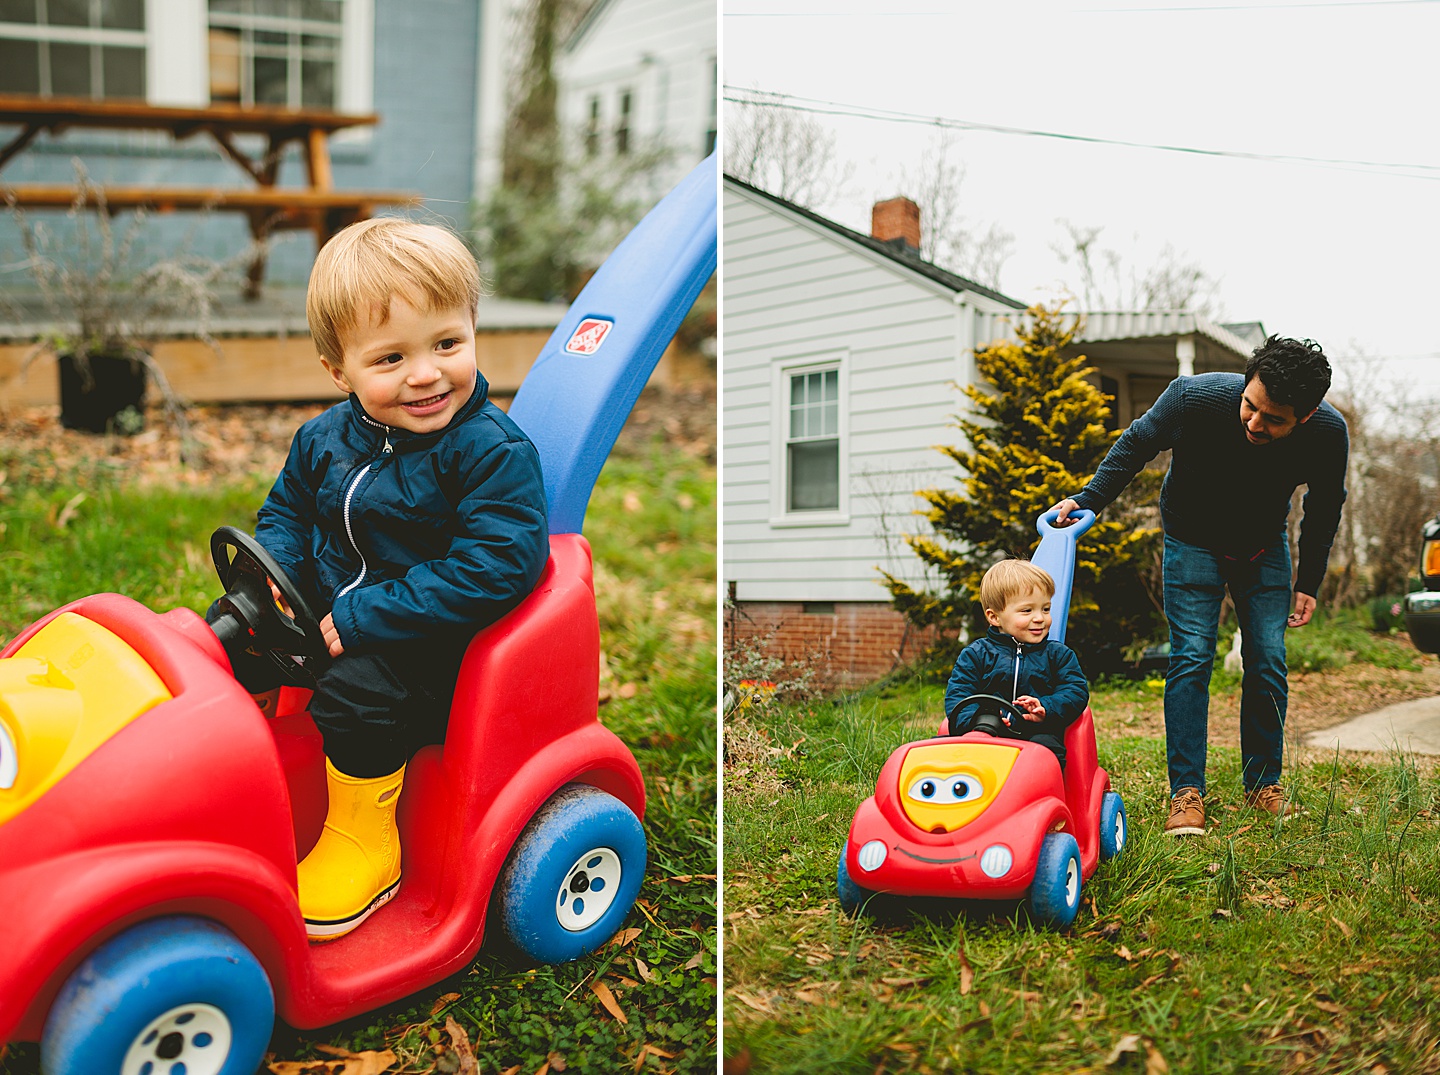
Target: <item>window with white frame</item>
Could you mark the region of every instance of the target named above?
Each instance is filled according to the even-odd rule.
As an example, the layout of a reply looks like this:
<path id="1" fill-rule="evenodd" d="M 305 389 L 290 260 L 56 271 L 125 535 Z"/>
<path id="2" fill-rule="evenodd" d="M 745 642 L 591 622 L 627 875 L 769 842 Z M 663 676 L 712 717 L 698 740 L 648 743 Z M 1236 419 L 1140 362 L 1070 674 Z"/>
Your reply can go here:
<path id="1" fill-rule="evenodd" d="M 840 508 L 840 375 L 838 367 L 788 372 L 788 408 L 785 425 L 786 510 L 790 512 L 834 511 Z"/>
<path id="2" fill-rule="evenodd" d="M 592 159 L 599 154 L 601 147 L 601 101 L 599 96 L 592 94 L 587 99 L 585 141 L 585 156 Z"/>
<path id="3" fill-rule="evenodd" d="M 0 0 L 0 92 L 95 98 L 146 98 L 146 51 L 145 0 Z"/>
<path id="4" fill-rule="evenodd" d="M 295 108 L 335 109 L 338 105 L 339 72 L 343 33 L 343 0 L 209 0 L 210 99 L 215 102 L 232 101 L 244 105 L 274 105 Z"/>
<path id="5" fill-rule="evenodd" d="M 712 56 L 709 66 L 710 73 L 708 115 L 705 134 L 703 140 L 704 151 L 702 156 L 707 156 L 714 151 L 717 139 L 718 95 L 719 89 L 717 60 Z"/>
<path id="6" fill-rule="evenodd" d="M 629 89 L 622 89 L 619 94 L 618 117 L 615 130 L 615 150 L 617 155 L 627 155 L 630 149 L 632 113 L 633 109 L 633 91 Z"/>

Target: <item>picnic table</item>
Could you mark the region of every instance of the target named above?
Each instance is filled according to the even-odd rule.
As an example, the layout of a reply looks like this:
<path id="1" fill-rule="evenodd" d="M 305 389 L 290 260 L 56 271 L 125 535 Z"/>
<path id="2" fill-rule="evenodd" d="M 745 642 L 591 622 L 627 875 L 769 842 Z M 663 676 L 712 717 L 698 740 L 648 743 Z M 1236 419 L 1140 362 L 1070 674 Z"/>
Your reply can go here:
<path id="1" fill-rule="evenodd" d="M 153 106 L 142 101 L 0 94 L 0 127 L 19 128 L 0 148 L 0 170 L 44 132 L 56 135 L 70 128 L 165 131 L 178 141 L 204 132 L 215 140 L 223 154 L 241 169 L 252 183 L 240 186 L 187 187 L 166 185 L 100 186 L 61 184 L 8 184 L 0 176 L 0 198 L 17 207 L 68 208 L 80 202 L 113 211 L 144 208 L 162 212 L 184 209 L 237 211 L 246 215 L 252 236 L 261 244 L 275 230 L 307 228 L 315 234 L 317 249 L 345 225 L 367 218 L 382 205 L 417 206 L 421 201 L 419 194 L 389 191 L 335 191 L 328 138 L 336 131 L 378 123 L 375 113 L 340 113 L 327 110 L 217 104 L 201 107 Z M 277 181 L 281 160 L 292 142 L 301 146 L 306 182 L 301 186 L 280 186 Z M 257 296 L 265 265 L 263 246 L 250 265 L 248 295 Z M 239 140 L 253 135 L 263 138 L 262 152 L 248 151 Z"/>

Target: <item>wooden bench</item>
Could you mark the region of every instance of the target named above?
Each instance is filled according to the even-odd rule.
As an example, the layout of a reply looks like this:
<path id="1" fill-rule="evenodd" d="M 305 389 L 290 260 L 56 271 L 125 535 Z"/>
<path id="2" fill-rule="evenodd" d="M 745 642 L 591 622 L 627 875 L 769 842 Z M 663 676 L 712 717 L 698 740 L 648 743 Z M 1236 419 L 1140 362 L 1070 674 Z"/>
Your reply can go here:
<path id="1" fill-rule="evenodd" d="M 199 188 L 115 186 L 96 187 L 49 184 L 6 184 L 0 179 L 0 199 L 20 208 L 69 208 L 78 203 L 114 211 L 144 208 L 162 212 L 181 210 L 218 210 L 242 212 L 247 218 L 252 236 L 260 243 L 276 230 L 308 228 L 315 234 L 317 249 L 342 227 L 371 215 L 380 205 L 419 206 L 421 197 L 407 192 L 335 191 L 327 137 L 338 130 L 378 123 L 375 114 L 346 114 L 314 109 L 297 110 L 265 106 L 212 105 L 204 108 L 157 107 L 138 101 L 0 94 L 0 125 L 20 128 L 0 149 L 0 169 L 45 131 L 53 135 L 75 127 L 115 130 L 162 130 L 181 140 L 203 132 L 213 137 L 224 155 L 240 167 L 256 186 Z M 307 184 L 298 188 L 277 186 L 280 161 L 291 142 L 301 145 Z M 263 249 L 250 264 L 248 294 L 256 296 L 265 268 Z M 243 150 L 235 139 L 247 135 L 264 137 L 264 153 L 255 156 Z"/>

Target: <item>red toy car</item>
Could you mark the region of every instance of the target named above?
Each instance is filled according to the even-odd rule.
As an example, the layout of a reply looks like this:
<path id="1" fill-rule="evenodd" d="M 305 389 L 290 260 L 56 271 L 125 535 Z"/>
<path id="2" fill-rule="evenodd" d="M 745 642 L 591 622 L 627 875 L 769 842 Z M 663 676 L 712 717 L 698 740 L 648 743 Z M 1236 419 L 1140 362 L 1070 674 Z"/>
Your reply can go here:
<path id="1" fill-rule="evenodd" d="M 1122 797 L 1110 789 L 1109 774 L 1098 765 L 1093 719 L 1089 707 L 1066 731 L 1067 766 L 1063 776 L 1056 756 L 1045 746 L 1019 739 L 1009 729 L 1023 719 L 1011 700 L 979 694 L 983 708 L 972 730 L 958 737 L 943 736 L 903 745 L 894 751 L 879 775 L 875 794 L 858 807 L 837 867 L 837 890 L 842 909 L 853 912 L 875 893 L 985 900 L 1028 899 L 1033 917 L 1064 929 L 1078 912 L 1082 884 L 1093 875 L 1099 861 L 1119 855 L 1126 841 L 1126 817 Z M 1056 582 L 1050 638 L 1064 639 L 1077 538 L 1093 523 L 1094 513 L 1081 512 L 1075 525 L 1054 528 L 1046 515 L 1037 524 L 1043 539 L 1033 558 Z"/>
<path id="2" fill-rule="evenodd" d="M 325 945 L 308 944 L 296 897 L 296 864 L 319 836 L 327 805 L 321 741 L 306 711 L 308 691 L 286 686 L 269 721 L 232 677 L 223 637 L 272 653 L 282 668 L 315 653 L 316 625 L 291 585 L 252 539 L 223 527 L 212 543 L 231 615 L 213 630 L 192 610 L 156 613 L 118 594 L 88 596 L 44 617 L 0 651 L 0 959 L 0 1041 L 39 1040 L 46 1075 L 254 1075 L 278 1014 L 297 1028 L 322 1026 L 406 996 L 469 965 L 493 921 L 520 951 L 538 962 L 560 962 L 591 952 L 616 932 L 633 904 L 645 870 L 644 785 L 630 749 L 598 721 L 599 641 L 589 546 L 579 531 L 593 481 L 660 353 L 716 264 L 716 182 L 713 156 L 652 211 L 597 273 L 555 332 L 510 410 L 540 449 L 551 519 L 550 560 L 536 589 L 512 613 L 475 636 L 459 673 L 445 745 L 424 748 L 410 761 L 398 814 L 405 879 L 397 895 L 355 932 Z M 603 349 L 566 346 L 599 318 L 610 323 Z M 296 613 L 295 621 L 279 613 L 265 577 L 274 577 Z"/>

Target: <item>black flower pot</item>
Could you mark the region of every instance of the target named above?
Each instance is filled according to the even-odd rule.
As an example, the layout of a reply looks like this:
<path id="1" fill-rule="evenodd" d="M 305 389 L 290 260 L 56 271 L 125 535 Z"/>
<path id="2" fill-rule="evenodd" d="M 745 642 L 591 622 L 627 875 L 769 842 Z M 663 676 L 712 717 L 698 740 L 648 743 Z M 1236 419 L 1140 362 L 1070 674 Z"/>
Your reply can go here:
<path id="1" fill-rule="evenodd" d="M 69 353 L 58 357 L 62 425 L 67 428 L 96 433 L 114 432 L 132 434 L 143 428 L 146 369 L 142 362 L 129 356 L 91 354 L 84 362 Z M 118 417 L 128 410 L 125 420 Z"/>

